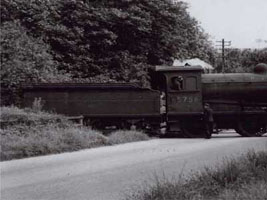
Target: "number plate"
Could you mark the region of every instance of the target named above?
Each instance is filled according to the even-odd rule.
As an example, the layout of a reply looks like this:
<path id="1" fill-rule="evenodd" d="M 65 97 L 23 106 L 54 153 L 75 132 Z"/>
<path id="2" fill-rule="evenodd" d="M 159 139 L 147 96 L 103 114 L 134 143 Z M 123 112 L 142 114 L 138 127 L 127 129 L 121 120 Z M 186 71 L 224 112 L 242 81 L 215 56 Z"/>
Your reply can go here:
<path id="1" fill-rule="evenodd" d="M 180 103 L 193 103 L 200 102 L 200 98 L 199 97 L 185 96 L 172 96 L 174 97 L 170 97 L 170 102 L 171 104 Z"/>

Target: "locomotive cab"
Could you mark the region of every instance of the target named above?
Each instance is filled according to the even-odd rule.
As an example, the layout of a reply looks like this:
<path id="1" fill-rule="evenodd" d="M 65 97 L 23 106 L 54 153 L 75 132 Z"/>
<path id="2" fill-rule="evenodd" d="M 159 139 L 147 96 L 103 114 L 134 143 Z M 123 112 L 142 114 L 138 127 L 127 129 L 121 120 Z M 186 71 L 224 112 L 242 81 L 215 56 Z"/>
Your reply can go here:
<path id="1" fill-rule="evenodd" d="M 164 76 L 159 80 L 165 80 L 165 82 L 161 81 L 162 86 L 160 87 L 163 88 L 166 95 L 166 110 L 167 116 L 172 117 L 181 116 L 190 114 L 191 115 L 197 115 L 202 114 L 203 110 L 202 100 L 201 79 L 201 74 L 202 70 L 201 67 L 175 67 L 157 66 L 155 70 L 160 76 Z"/>
<path id="2" fill-rule="evenodd" d="M 201 77 L 202 69 L 200 66 L 181 67 L 155 66 L 155 74 L 153 82 L 157 82 L 158 87 L 165 95 L 166 113 L 165 113 L 168 131 L 169 132 L 174 132 L 184 134 L 183 130 L 186 126 L 190 126 L 195 121 L 199 120 L 203 114 L 202 91 Z"/>

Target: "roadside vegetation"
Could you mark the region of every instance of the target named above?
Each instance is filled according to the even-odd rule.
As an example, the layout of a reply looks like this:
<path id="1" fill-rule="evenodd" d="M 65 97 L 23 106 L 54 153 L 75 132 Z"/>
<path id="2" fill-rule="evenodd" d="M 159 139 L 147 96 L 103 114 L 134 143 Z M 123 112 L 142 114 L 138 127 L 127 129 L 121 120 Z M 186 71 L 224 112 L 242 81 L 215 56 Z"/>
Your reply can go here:
<path id="1" fill-rule="evenodd" d="M 187 179 L 182 176 L 175 181 L 156 179 L 156 183 L 141 188 L 143 189 L 138 189 L 124 199 L 129 200 L 207 200 L 205 199 L 212 200 L 218 199 L 223 200 L 258 200 L 267 199 L 267 151 L 255 152 L 256 151 L 251 151 L 237 159 L 225 159 L 224 163 L 212 168 L 206 168 L 201 172 L 191 174 Z"/>
<path id="2" fill-rule="evenodd" d="M 120 130 L 113 132 L 108 138 L 108 142 L 111 144 L 119 144 L 131 142 L 138 141 L 148 140 L 149 138 L 149 136 L 139 131 L 131 130 Z"/>
<path id="3" fill-rule="evenodd" d="M 1 161 L 43 155 L 75 151 L 88 148 L 92 148 L 102 146 L 143 140 L 147 140 L 148 136 L 140 132 L 134 131 L 116 131 L 108 136 L 103 135 L 101 132 L 87 128 L 89 127 L 79 126 L 67 120 L 66 116 L 43 112 L 34 107 L 32 108 L 20 109 L 16 107 L 1 107 L 1 127 L 0 131 L 1 141 Z"/>

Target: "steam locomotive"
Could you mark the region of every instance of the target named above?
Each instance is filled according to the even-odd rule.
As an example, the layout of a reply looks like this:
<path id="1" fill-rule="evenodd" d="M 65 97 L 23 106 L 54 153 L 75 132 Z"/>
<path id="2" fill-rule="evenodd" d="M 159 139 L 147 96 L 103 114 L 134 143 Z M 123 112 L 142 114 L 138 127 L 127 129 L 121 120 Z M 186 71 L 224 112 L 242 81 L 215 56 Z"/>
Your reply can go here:
<path id="1" fill-rule="evenodd" d="M 132 83 L 111 83 L 107 84 L 99 83 L 82 84 L 78 83 L 58 84 L 38 84 L 25 86 L 23 90 L 24 106 L 28 107 L 32 105 L 33 101 L 37 98 L 41 99 L 45 110 L 63 114 L 70 116 L 83 116 L 85 124 L 90 126 L 94 129 L 100 129 L 102 130 L 111 128 L 120 129 L 128 129 L 132 128 L 141 129 L 151 134 L 172 135 L 186 137 L 210 137 L 213 132 L 222 129 L 235 129 L 240 135 L 248 137 L 255 136 L 260 136 L 266 133 L 267 123 L 267 64 L 258 64 L 252 73 L 218 74 L 203 74 L 201 66 L 179 67 L 157 66 L 152 70 L 151 77 L 151 88 L 144 88 Z M 208 104 L 210 108 L 209 116 L 213 118 L 212 123 L 212 129 L 207 126 L 208 122 L 205 116 L 207 112 L 203 104 Z"/>

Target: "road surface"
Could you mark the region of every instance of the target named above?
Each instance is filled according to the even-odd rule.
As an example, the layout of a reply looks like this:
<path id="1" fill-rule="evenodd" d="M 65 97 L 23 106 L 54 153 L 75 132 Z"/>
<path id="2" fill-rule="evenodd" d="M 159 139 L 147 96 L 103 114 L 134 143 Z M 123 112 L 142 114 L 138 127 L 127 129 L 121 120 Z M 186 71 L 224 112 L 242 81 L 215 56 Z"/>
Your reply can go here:
<path id="1" fill-rule="evenodd" d="M 162 177 L 163 175 L 168 178 L 173 177 L 177 177 L 182 173 L 189 174 L 190 170 L 199 170 L 208 165 L 212 166 L 216 164 L 226 156 L 231 157 L 240 155 L 241 153 L 253 148 L 256 150 L 267 150 L 267 137 L 255 138 L 243 138 L 233 133 L 227 133 L 213 136 L 212 140 L 202 139 L 153 139 L 153 140 L 85 150 L 77 152 L 46 156 L 17 160 L 1 162 L 1 200 L 113 200 L 122 199 L 125 194 L 132 191 L 137 186 L 153 180 L 155 176 Z"/>

